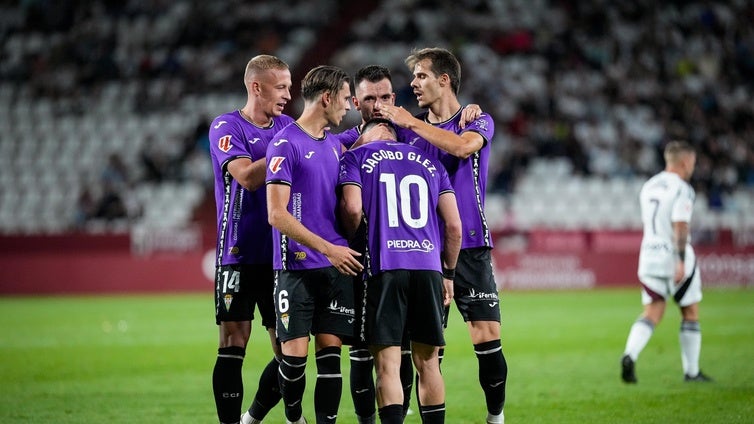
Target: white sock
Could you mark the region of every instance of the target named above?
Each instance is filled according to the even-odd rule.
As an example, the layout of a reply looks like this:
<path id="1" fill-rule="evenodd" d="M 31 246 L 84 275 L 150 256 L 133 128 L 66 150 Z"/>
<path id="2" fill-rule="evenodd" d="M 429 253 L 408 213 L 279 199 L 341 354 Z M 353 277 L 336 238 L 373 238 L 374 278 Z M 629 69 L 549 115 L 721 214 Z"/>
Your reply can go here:
<path id="1" fill-rule="evenodd" d="M 499 415 L 493 415 L 489 413 L 488 413 L 486 421 L 487 424 L 504 424 L 504 414 L 502 410 Z"/>
<path id="2" fill-rule="evenodd" d="M 682 321 L 679 335 L 679 339 L 681 350 L 681 357 L 684 374 L 694 377 L 699 374 L 699 361 L 701 346 L 701 333 L 700 324 L 695 321 Z"/>
<path id="3" fill-rule="evenodd" d="M 263 422 L 262 421 L 252 417 L 247 410 L 241 417 L 241 419 L 240 424 L 260 424 Z"/>
<path id="4" fill-rule="evenodd" d="M 626 343 L 624 354 L 629 355 L 632 360 L 636 361 L 639 355 L 646 345 L 652 336 L 654 329 L 652 322 L 645 318 L 641 318 L 635 321 L 630 330 Z"/>

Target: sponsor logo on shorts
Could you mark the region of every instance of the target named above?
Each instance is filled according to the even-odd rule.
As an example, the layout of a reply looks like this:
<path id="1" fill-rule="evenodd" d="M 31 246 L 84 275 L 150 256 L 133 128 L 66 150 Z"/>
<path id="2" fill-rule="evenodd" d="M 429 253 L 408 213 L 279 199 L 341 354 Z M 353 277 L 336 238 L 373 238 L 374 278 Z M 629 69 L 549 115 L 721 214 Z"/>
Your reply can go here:
<path id="1" fill-rule="evenodd" d="M 328 308 L 332 312 L 339 315 L 344 315 L 353 317 L 355 314 L 355 308 L 348 308 L 343 306 L 339 306 L 337 300 L 332 300 Z"/>
<path id="2" fill-rule="evenodd" d="M 475 301 L 489 301 L 491 300 L 495 302 L 489 306 L 493 307 L 496 305 L 498 300 L 499 300 L 497 292 L 490 293 L 482 292 L 478 292 L 472 288 L 469 292 L 467 297 Z"/>

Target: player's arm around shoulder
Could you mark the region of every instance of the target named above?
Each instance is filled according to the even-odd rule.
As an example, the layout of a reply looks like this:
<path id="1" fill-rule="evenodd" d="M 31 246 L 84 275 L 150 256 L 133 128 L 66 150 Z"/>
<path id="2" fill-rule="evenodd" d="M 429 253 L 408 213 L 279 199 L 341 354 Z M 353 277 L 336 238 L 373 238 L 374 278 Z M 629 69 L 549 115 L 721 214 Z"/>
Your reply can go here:
<path id="1" fill-rule="evenodd" d="M 387 106 L 391 109 L 387 112 L 395 124 L 413 131 L 418 135 L 423 138 L 436 147 L 458 158 L 465 159 L 481 149 L 485 145 L 485 140 L 482 135 L 474 131 L 466 131 L 460 135 L 453 132 L 435 126 L 415 117 L 409 112 L 402 107 Z"/>

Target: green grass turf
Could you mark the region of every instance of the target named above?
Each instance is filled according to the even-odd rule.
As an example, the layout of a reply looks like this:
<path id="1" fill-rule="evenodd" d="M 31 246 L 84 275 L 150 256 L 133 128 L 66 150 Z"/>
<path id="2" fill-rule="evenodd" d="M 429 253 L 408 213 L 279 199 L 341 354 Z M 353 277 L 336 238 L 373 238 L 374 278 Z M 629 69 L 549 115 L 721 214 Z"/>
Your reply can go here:
<path id="1" fill-rule="evenodd" d="M 549 292 L 511 292 L 503 294 L 503 343 L 510 369 L 506 410 L 507 423 L 754 423 L 754 289 L 707 289 L 701 309 L 703 334 L 702 369 L 717 380 L 710 384 L 690 384 L 682 381 L 678 343 L 679 312 L 672 307 L 637 363 L 638 385 L 625 385 L 619 379 L 619 360 L 630 325 L 641 310 L 637 289 L 608 290 Z M 186 295 L 0 298 L 0 423 L 216 423 L 211 382 L 217 340 L 211 293 Z M 483 396 L 477 382 L 476 361 L 461 317 L 454 308 L 447 334 L 448 347 L 443 367 L 447 385 L 447 423 L 481 423 L 486 413 Z M 244 406 L 249 406 L 260 370 L 271 356 L 266 336 L 256 323 L 244 368 L 246 387 Z M 355 423 L 347 376 L 347 354 L 343 354 L 344 389 L 338 422 Z M 304 415 L 313 420 L 314 365 L 309 361 Z M 270 423 L 285 422 L 280 405 L 267 418 Z M 418 414 L 412 414 L 406 423 L 420 423 Z"/>

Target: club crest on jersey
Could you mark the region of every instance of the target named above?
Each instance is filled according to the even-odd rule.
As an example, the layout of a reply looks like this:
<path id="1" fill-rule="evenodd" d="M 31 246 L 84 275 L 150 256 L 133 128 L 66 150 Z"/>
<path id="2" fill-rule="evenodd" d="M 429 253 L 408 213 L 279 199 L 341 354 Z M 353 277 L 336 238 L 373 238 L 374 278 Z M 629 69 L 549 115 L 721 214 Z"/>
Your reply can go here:
<path id="1" fill-rule="evenodd" d="M 275 156 L 271 158 L 269 166 L 269 170 L 274 174 L 278 172 L 281 168 L 281 164 L 285 159 L 285 157 L 281 156 Z"/>
<path id="2" fill-rule="evenodd" d="M 226 294 L 224 297 L 224 302 L 226 310 L 227 311 L 229 311 L 233 300 L 233 296 L 230 294 Z"/>
<path id="3" fill-rule="evenodd" d="M 226 153 L 232 148 L 232 146 L 230 142 L 232 137 L 231 135 L 227 135 L 222 137 L 218 140 L 218 148 L 222 151 Z"/>

